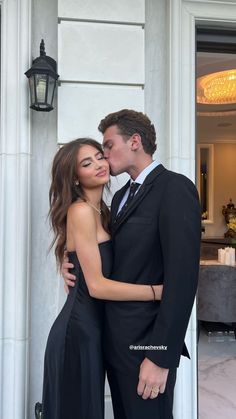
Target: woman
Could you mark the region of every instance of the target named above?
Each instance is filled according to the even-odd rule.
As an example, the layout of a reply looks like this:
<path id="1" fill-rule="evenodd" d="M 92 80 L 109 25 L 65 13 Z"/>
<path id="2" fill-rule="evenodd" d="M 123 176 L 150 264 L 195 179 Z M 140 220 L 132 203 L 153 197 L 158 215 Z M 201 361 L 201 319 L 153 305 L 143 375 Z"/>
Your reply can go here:
<path id="1" fill-rule="evenodd" d="M 57 153 L 54 159 L 52 170 L 52 182 L 50 190 L 50 209 L 49 213 L 54 234 L 55 253 L 58 265 L 62 265 L 64 249 L 68 251 L 69 259 L 74 265 L 73 272 L 78 279 L 75 287 L 70 289 L 66 303 L 53 325 L 48 338 L 45 356 L 43 396 L 43 419 L 102 419 L 104 415 L 104 369 L 102 351 L 102 332 L 104 304 L 102 300 L 122 300 L 147 301 L 161 299 L 162 286 L 137 285 L 119 282 L 109 279 L 112 263 L 112 247 L 109 231 L 109 211 L 102 198 L 103 189 L 109 180 L 109 166 L 103 155 L 101 145 L 92 139 L 83 138 L 71 142 L 63 146 Z"/>

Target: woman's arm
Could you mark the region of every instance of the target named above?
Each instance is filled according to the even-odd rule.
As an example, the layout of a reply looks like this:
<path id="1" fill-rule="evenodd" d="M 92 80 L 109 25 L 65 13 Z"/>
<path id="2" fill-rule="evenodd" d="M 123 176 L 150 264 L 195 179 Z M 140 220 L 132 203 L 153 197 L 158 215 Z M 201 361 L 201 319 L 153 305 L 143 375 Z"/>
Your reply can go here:
<path id="1" fill-rule="evenodd" d="M 96 222 L 93 210 L 87 205 L 82 203 L 80 204 L 71 206 L 68 212 L 67 222 L 71 224 L 71 228 L 70 231 L 73 231 L 73 237 L 75 245 L 75 249 L 83 272 L 90 296 L 99 299 L 123 301 L 150 301 L 154 299 L 153 292 L 150 285 L 143 285 L 126 283 L 112 280 L 104 277 L 102 273 L 102 264 L 97 239 L 96 228 Z M 162 285 L 154 285 L 156 300 L 160 300 L 162 292 Z"/>

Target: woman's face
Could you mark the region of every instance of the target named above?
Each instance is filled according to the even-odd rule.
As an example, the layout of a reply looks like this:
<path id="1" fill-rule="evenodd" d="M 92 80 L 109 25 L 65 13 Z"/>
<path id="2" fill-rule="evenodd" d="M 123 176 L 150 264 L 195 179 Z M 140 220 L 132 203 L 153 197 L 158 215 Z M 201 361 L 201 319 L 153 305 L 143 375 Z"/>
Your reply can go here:
<path id="1" fill-rule="evenodd" d="M 78 179 L 82 187 L 89 188 L 93 188 L 101 185 L 105 185 L 109 180 L 110 175 L 109 172 L 109 164 L 105 159 L 103 154 L 99 150 L 92 146 L 88 145 L 84 145 L 78 150 L 77 161 L 77 173 Z"/>

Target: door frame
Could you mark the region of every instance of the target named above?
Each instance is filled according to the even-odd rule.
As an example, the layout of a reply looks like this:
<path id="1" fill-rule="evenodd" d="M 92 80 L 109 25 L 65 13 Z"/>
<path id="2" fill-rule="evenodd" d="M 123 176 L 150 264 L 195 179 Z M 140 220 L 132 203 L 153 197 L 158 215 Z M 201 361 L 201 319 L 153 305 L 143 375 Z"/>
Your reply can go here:
<path id="1" fill-rule="evenodd" d="M 167 159 L 168 165 L 172 170 L 183 173 L 196 183 L 196 157 L 195 120 L 196 116 L 195 103 L 195 81 L 196 25 L 224 27 L 236 26 L 236 19 L 232 18 L 236 15 L 236 0 L 221 1 L 185 0 L 169 0 L 168 9 L 169 47 L 169 67 L 168 104 L 168 119 L 167 123 L 169 143 Z M 196 306 L 194 306 L 186 336 L 186 342 L 190 351 L 191 361 L 182 360 L 179 370 L 177 384 L 175 392 L 174 415 L 175 419 L 198 419 L 198 394 L 197 371 L 197 333 Z"/>

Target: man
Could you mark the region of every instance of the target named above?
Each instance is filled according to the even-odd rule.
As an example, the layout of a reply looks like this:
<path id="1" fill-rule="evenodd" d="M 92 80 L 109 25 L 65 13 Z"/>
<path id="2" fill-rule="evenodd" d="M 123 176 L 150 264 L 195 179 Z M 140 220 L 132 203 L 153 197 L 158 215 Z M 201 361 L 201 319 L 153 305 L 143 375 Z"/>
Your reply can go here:
<path id="1" fill-rule="evenodd" d="M 115 419 L 172 419 L 173 393 L 177 368 L 181 354 L 189 357 L 184 339 L 197 287 L 201 230 L 201 215 L 198 194 L 194 184 L 186 177 L 168 170 L 158 161 L 153 161 L 152 156 L 156 148 L 156 136 L 154 127 L 147 116 L 140 112 L 125 109 L 108 115 L 100 122 L 99 129 L 103 134 L 104 153 L 109 163 L 112 176 L 127 172 L 135 183 L 132 187 L 130 181 L 114 195 L 111 210 L 111 231 L 114 249 L 114 261 L 112 279 L 117 280 L 121 279 L 131 283 L 163 284 L 162 302 L 106 302 L 106 313 L 104 343 L 107 373 L 111 391 Z M 67 285 L 72 275 L 65 273 Z"/>

